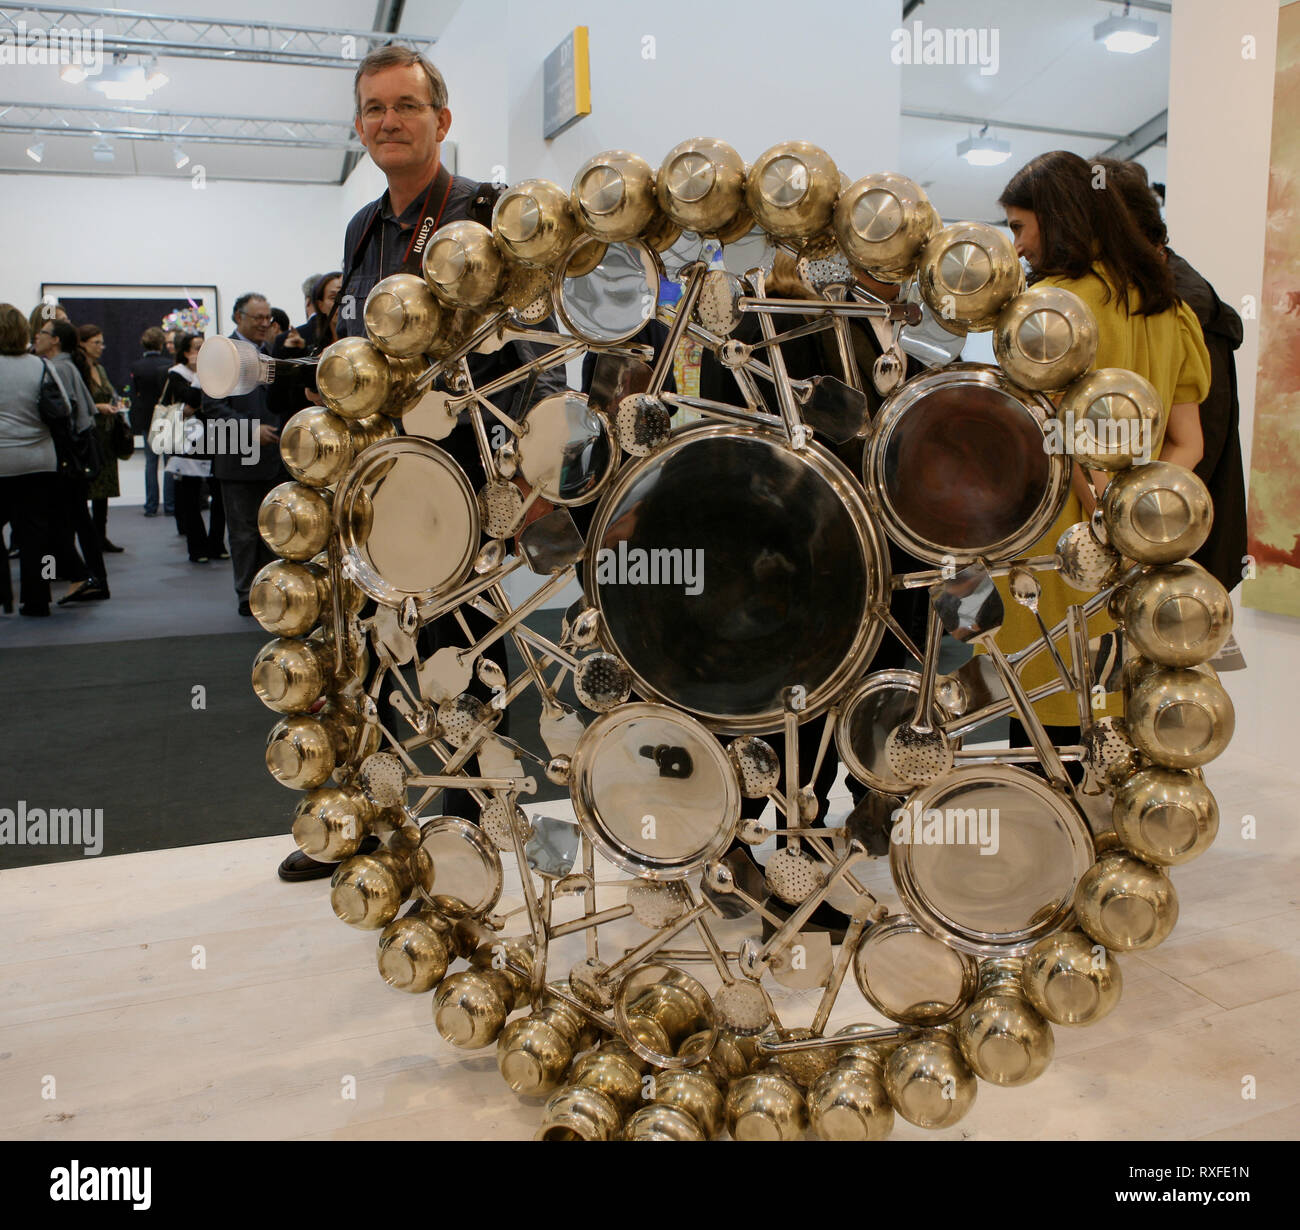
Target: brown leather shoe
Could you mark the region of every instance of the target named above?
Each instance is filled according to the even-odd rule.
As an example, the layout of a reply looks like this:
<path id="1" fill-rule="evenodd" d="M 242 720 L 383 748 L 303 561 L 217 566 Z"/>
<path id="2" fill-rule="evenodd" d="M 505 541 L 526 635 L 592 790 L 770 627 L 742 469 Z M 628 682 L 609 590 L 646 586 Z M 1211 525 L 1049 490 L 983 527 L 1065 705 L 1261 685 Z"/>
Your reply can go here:
<path id="1" fill-rule="evenodd" d="M 331 877 L 339 863 L 325 863 L 312 859 L 300 850 L 295 850 L 279 864 L 277 873 L 279 878 L 287 882 L 301 882 Z M 380 843 L 378 838 L 372 835 L 364 838 L 358 850 L 358 854 L 368 854 L 377 849 Z"/>

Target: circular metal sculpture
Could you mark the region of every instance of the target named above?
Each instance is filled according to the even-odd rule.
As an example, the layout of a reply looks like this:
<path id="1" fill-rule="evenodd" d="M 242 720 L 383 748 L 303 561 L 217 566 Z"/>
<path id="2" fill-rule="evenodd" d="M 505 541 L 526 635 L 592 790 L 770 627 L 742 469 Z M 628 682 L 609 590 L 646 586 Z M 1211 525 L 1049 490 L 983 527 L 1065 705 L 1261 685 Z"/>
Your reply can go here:
<path id="1" fill-rule="evenodd" d="M 1203 542 L 1212 512 L 1203 485 L 1177 465 L 1137 464 L 1131 433 L 1159 419 L 1149 386 L 1127 371 L 1094 371 L 1097 324 L 1069 291 L 1024 287 L 1010 244 L 981 223 L 943 225 L 922 189 L 892 172 L 847 182 L 826 152 L 799 140 L 773 146 L 748 167 L 725 142 L 693 137 L 653 164 L 623 149 L 590 158 L 569 187 L 528 179 L 503 192 L 490 225 L 454 221 L 430 237 L 422 273 L 384 279 L 365 303 L 367 335 L 331 345 L 317 372 L 324 406 L 301 411 L 281 434 L 291 481 L 268 495 L 258 525 L 280 559 L 259 573 L 249 601 L 271 639 L 253 663 L 253 689 L 277 717 L 265 755 L 275 780 L 304 793 L 293 818 L 294 839 L 311 858 L 337 862 L 330 903 L 345 923 L 378 933 L 378 970 L 390 987 L 429 996 L 431 1023 L 451 1046 L 496 1049 L 499 1072 L 515 1092 L 544 1099 L 537 1139 L 883 1139 L 896 1121 L 944 1129 L 972 1111 L 979 1084 L 1024 1085 L 1051 1063 L 1054 1028 L 1090 1025 L 1119 1002 L 1119 953 L 1161 943 L 1178 918 L 1171 871 L 1210 847 L 1219 815 L 1202 770 L 1232 736 L 1233 708 L 1209 662 L 1231 631 L 1231 607 L 1221 587 L 1186 557 Z M 760 266 L 743 273 L 676 259 L 682 294 L 673 310 L 657 302 L 665 252 L 683 230 L 731 245 L 756 227 L 763 242 L 788 251 L 811 297 L 773 298 Z M 664 393 L 668 367 L 630 344 L 656 315 L 668 328 L 668 354 L 687 336 L 709 348 L 740 388 L 736 405 Z M 1059 749 L 1048 739 L 1016 672 L 1037 653 L 1052 657 L 1058 679 L 1035 692 L 1079 697 L 1080 745 Z M 1120 623 L 1126 716 L 1096 717 L 1087 618 L 1105 610 Z M 942 365 L 906 380 L 903 352 L 922 305 L 950 335 L 993 328 L 998 367 L 958 363 L 918 333 L 911 351 Z M 554 351 L 479 389 L 469 363 L 555 311 Z M 591 393 L 528 394 L 517 422 L 492 397 L 586 351 L 599 355 Z M 1113 474 L 1097 514 L 1042 547 L 1066 504 L 1073 452 Z M 844 376 L 790 377 L 781 334 L 834 330 Z M 813 780 L 835 755 L 865 794 L 842 827 L 825 827 Z M 894 336 L 871 372 L 859 372 L 846 331 L 852 316 L 888 321 Z M 1040 634 L 1005 657 L 994 638 L 1006 609 L 991 576 L 1036 617 Z M 963 749 L 963 735 L 1008 714 L 1025 724 L 1032 747 Z M 930 614 L 923 648 L 890 614 L 891 593 L 927 588 Z M 1045 627 L 1036 575 L 1056 571 L 1080 596 L 1059 626 Z M 573 816 L 550 819 L 530 805 L 538 770 L 569 793 Z M 468 419 L 485 476 L 473 480 L 441 442 Z M 584 595 L 548 636 L 529 619 L 573 581 Z M 948 677 L 935 670 L 944 633 L 986 650 Z M 776 987 L 819 994 L 812 1021 L 783 1021 Z M 536 738 L 500 727 L 521 697 L 541 705 Z M 886 639 L 900 641 L 922 665 L 872 669 Z M 524 667 L 512 680 L 488 649 L 508 637 Z M 503 582 L 524 567 L 539 578 L 532 597 L 512 599 Z M 823 731 L 815 764 L 799 760 L 800 726 Z M 909 553 L 933 569 L 891 576 L 891 550 Z M 892 305 L 870 295 L 858 277 L 904 285 Z M 475 819 L 441 812 L 447 790 L 474 801 Z M 854 996 L 860 1022 L 828 1033 Z M 884 399 L 872 420 L 862 388 L 870 380 Z M 827 907 L 843 920 L 832 933 L 811 923 Z"/>

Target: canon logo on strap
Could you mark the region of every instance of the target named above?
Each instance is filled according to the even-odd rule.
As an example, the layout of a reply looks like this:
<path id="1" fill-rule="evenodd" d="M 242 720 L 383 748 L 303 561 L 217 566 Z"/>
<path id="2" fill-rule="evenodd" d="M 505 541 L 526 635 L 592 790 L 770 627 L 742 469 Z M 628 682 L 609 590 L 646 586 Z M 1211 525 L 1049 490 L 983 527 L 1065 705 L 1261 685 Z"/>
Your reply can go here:
<path id="1" fill-rule="evenodd" d="M 432 217 L 426 217 L 412 246 L 412 252 L 417 255 L 422 254 L 423 248 L 431 232 L 436 224 Z"/>

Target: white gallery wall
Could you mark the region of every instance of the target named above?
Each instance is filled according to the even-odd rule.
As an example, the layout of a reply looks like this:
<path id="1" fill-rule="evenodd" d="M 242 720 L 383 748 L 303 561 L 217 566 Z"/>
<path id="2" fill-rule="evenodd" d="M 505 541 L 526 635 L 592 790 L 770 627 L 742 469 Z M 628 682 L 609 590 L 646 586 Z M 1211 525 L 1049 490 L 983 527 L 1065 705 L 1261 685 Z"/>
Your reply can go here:
<path id="1" fill-rule="evenodd" d="M 1257 309 L 1248 320 L 1247 296 L 1258 302 L 1262 284 L 1278 7 L 1277 0 L 1176 0 L 1174 9 L 1168 139 L 1167 221 L 1173 247 L 1214 284 L 1221 298 L 1242 313 L 1245 335 L 1237 357 L 1242 438 L 1248 476 L 1254 412 L 1259 333 Z M 1296 678 L 1300 677 L 1300 620 L 1241 607 L 1239 589 L 1235 594 L 1236 632 L 1250 669 L 1222 676 L 1237 709 L 1237 740 L 1254 754 L 1290 765 L 1295 757 L 1294 730 L 1284 716 L 1290 711 Z"/>
<path id="2" fill-rule="evenodd" d="M 240 292 L 260 290 L 298 322 L 302 312 L 301 283 L 309 274 L 336 266 L 342 247 L 337 186 L 266 184 L 208 179 L 204 188 L 195 189 L 190 178 L 0 175 L 0 232 L 8 239 L 0 273 L 0 301 L 12 302 L 25 312 L 39 301 L 41 282 L 179 284 L 188 279 L 199 285 L 216 285 L 220 294 L 223 332 L 230 331 L 230 308 Z"/>
<path id="3" fill-rule="evenodd" d="M 851 177 L 897 166 L 900 69 L 890 62 L 891 32 L 899 25 L 899 4 L 892 0 L 847 4 L 840 0 L 807 0 L 796 11 L 776 0 L 758 0 L 745 6 L 670 0 L 651 6 L 571 0 L 475 0 L 463 4 L 439 38 L 433 57 L 448 81 L 460 173 L 488 180 L 499 166 L 508 182 L 539 175 L 569 187 L 577 169 L 591 155 L 611 147 L 632 150 L 657 167 L 668 150 L 688 136 L 711 136 L 730 142 L 748 162 L 781 139 L 806 139 L 823 146 Z M 581 24 L 589 29 L 592 113 L 552 140 L 542 137 L 543 60 L 572 30 Z M 403 30 L 419 31 L 426 0 L 411 0 L 403 10 Z"/>

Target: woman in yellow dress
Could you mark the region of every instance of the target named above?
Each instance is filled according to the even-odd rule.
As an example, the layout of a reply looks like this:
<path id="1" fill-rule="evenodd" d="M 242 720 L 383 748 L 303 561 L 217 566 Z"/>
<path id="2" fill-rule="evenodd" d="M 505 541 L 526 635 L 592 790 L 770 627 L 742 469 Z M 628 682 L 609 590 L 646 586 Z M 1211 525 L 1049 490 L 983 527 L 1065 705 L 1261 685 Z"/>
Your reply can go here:
<path id="1" fill-rule="evenodd" d="M 1062 287 L 1082 298 L 1097 319 L 1099 342 L 1093 369 L 1124 368 L 1142 375 L 1156 388 L 1164 408 L 1151 441 L 1150 457 L 1193 468 L 1203 449 L 1198 405 L 1210 390 L 1210 362 L 1198 320 L 1190 308 L 1175 297 L 1171 273 L 1129 215 L 1118 192 L 1106 185 L 1105 170 L 1068 151 L 1054 151 L 1033 159 L 1010 180 L 999 199 L 1019 255 L 1029 263 L 1032 283 Z M 1096 503 L 1081 468 L 1074 464 L 1069 499 L 1053 527 L 1026 555 L 1050 554 L 1063 531 L 1090 515 Z M 1073 694 L 1063 693 L 1035 703 L 1036 713 L 1058 745 L 1078 742 L 1078 706 Z M 1039 637 L 1032 613 L 1012 600 L 1005 580 L 998 581 L 1006 616 L 996 642 L 1008 654 Z M 1039 610 L 1049 628 L 1064 618 L 1068 605 L 1085 602 L 1090 595 L 1074 590 L 1053 573 L 1038 575 L 1043 587 Z M 1056 670 L 1045 653 L 1027 665 L 1022 678 L 1028 690 L 1053 679 Z M 1088 622 L 1093 640 L 1116 627 L 1103 612 Z M 1094 706 L 1093 716 L 1123 713 L 1119 695 L 1108 694 L 1105 710 Z M 1024 728 L 1012 721 L 1012 746 L 1025 746 Z M 1099 492 L 1111 476 L 1092 472 Z"/>

